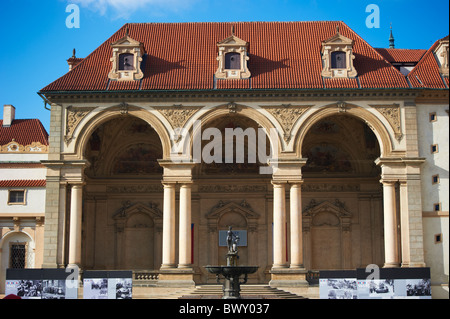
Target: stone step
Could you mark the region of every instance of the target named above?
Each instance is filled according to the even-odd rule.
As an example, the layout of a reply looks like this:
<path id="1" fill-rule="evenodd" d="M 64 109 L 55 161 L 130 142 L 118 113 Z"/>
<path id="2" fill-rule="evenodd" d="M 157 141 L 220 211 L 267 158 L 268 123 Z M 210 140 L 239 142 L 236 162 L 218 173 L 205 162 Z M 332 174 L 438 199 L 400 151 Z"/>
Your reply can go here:
<path id="1" fill-rule="evenodd" d="M 270 297 L 274 298 L 291 299 L 306 299 L 303 297 L 298 295 L 265 285 L 241 285 L 241 291 L 240 293 L 243 298 L 248 297 L 248 298 L 260 296 L 262 298 L 266 298 L 270 299 Z M 221 297 L 223 294 L 222 285 L 200 285 L 195 288 L 192 292 L 181 297 L 181 298 L 186 299 L 198 297 L 219 296 Z"/>

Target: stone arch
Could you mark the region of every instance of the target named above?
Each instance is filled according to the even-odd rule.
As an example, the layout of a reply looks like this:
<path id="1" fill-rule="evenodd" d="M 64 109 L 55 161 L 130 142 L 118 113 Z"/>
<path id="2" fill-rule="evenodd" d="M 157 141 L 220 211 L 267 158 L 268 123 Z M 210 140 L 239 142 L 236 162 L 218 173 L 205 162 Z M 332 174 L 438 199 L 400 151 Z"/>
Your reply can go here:
<path id="1" fill-rule="evenodd" d="M 190 154 L 194 154 L 194 140 L 201 137 L 202 132 L 201 129 L 207 126 L 211 122 L 224 116 L 233 115 L 245 117 L 254 121 L 262 128 L 266 130 L 272 152 L 277 156 L 282 152 L 283 148 L 284 142 L 280 133 L 280 127 L 277 127 L 270 119 L 271 116 L 267 116 L 265 110 L 242 105 L 238 105 L 234 103 L 229 103 L 224 105 L 220 105 L 213 107 L 208 107 L 207 109 L 197 112 L 196 117 L 194 121 L 190 120 L 185 128 L 190 132 L 189 136 L 193 137 L 188 140 L 182 140 L 183 145 L 190 150 Z M 277 132 L 276 137 L 270 134 L 270 129 L 274 129 Z M 195 124 L 195 120 L 201 121 L 201 127 Z"/>
<path id="2" fill-rule="evenodd" d="M 80 159 L 84 159 L 84 152 L 91 136 L 99 126 L 106 122 L 122 116 L 132 116 L 141 119 L 154 129 L 159 137 L 162 146 L 163 158 L 170 158 L 171 144 L 169 133 L 163 123 L 154 115 L 150 112 L 139 107 L 127 106 L 126 111 L 118 107 L 114 106 L 98 112 L 93 112 L 91 116 L 87 116 L 85 121 L 81 122 L 76 129 L 74 135 L 79 136 L 76 140 L 75 151 L 76 156 Z"/>
<path id="3" fill-rule="evenodd" d="M 315 111 L 306 118 L 298 129 L 295 138 L 296 152 L 299 157 L 302 158 L 302 148 L 305 137 L 314 124 L 327 117 L 334 115 L 343 114 L 355 117 L 364 122 L 374 133 L 380 146 L 380 157 L 386 157 L 392 154 L 394 150 L 394 143 L 391 137 L 395 135 L 390 128 L 385 126 L 381 120 L 375 115 L 363 108 L 355 105 L 343 103 L 334 103 L 319 109 Z"/>

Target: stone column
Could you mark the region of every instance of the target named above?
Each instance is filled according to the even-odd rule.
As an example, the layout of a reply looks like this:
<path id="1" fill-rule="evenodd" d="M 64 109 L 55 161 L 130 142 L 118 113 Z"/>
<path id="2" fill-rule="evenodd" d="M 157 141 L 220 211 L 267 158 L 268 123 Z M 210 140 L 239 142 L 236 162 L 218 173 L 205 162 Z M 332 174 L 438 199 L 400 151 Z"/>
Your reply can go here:
<path id="1" fill-rule="evenodd" d="M 163 218 L 163 241 L 162 260 L 162 264 L 161 268 L 176 268 L 175 255 L 175 183 L 163 183 L 164 187 L 164 195 Z"/>
<path id="2" fill-rule="evenodd" d="M 410 261 L 410 250 L 409 233 L 410 235 L 409 226 L 409 216 L 407 195 L 407 188 L 406 181 L 400 181 L 400 213 L 401 235 L 402 267 L 409 267 Z"/>
<path id="3" fill-rule="evenodd" d="M 385 262 L 384 267 L 398 267 L 399 265 L 397 243 L 397 236 L 396 213 L 395 181 L 382 180 L 383 186 L 384 219 L 384 229 L 385 251 Z"/>
<path id="4" fill-rule="evenodd" d="M 303 246 L 302 225 L 302 221 L 301 188 L 301 183 L 296 183 L 291 185 L 290 192 L 290 229 L 291 249 L 290 268 L 300 269 L 304 269 L 303 260 Z"/>
<path id="5" fill-rule="evenodd" d="M 180 194 L 179 205 L 180 203 L 179 218 L 179 263 L 178 268 L 192 268 L 191 253 L 191 185 L 187 183 L 180 185 Z"/>
<path id="6" fill-rule="evenodd" d="M 80 266 L 81 262 L 81 247 L 82 213 L 82 194 L 83 188 L 82 184 L 73 184 L 71 191 L 70 216 L 69 246 L 69 261 L 68 259 L 69 266 Z"/>
<path id="7" fill-rule="evenodd" d="M 285 226 L 286 222 L 285 209 L 285 183 L 280 183 L 272 182 L 273 186 L 273 253 L 273 268 L 286 268 L 286 242 Z"/>

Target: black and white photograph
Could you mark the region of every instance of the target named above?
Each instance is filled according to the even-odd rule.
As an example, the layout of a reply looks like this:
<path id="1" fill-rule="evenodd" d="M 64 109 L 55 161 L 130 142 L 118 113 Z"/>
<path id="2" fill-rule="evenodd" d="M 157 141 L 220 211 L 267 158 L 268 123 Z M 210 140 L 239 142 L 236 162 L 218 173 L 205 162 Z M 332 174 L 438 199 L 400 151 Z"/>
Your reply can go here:
<path id="1" fill-rule="evenodd" d="M 17 281 L 13 281 L 17 283 L 14 294 L 22 298 L 23 299 L 41 299 L 42 293 L 42 281 L 40 280 L 19 280 Z"/>
<path id="2" fill-rule="evenodd" d="M 344 279 L 338 278 L 340 279 L 329 279 L 327 284 L 328 288 L 328 299 L 357 299 L 357 284 L 356 279 Z"/>
<path id="3" fill-rule="evenodd" d="M 108 299 L 108 279 L 104 278 L 91 278 L 87 279 L 84 279 L 83 286 L 83 298 L 86 299 Z"/>
<path id="4" fill-rule="evenodd" d="M 42 291 L 42 299 L 66 299 L 66 287 L 65 280 L 43 280 L 42 283 L 43 288 Z"/>
<path id="5" fill-rule="evenodd" d="M 394 280 L 390 279 L 374 279 L 376 280 L 371 280 L 369 283 L 369 297 L 372 299 L 391 299 L 393 298 L 395 293 L 394 286 Z"/>
<path id="6" fill-rule="evenodd" d="M 115 287 L 115 295 L 111 297 L 111 293 L 109 293 L 108 298 L 109 299 L 132 299 L 132 279 L 130 278 L 113 278 L 108 280 L 109 282 L 109 286 L 111 287 Z"/>
<path id="7" fill-rule="evenodd" d="M 406 295 L 408 298 L 411 297 L 424 297 L 423 299 L 431 298 L 431 283 L 430 279 L 407 279 L 406 282 Z"/>

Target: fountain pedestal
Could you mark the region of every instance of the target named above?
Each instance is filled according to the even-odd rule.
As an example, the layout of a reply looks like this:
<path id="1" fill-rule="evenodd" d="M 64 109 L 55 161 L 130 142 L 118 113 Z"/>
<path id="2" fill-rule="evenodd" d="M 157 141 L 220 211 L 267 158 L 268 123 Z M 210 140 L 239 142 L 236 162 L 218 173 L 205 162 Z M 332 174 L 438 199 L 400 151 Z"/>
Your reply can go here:
<path id="1" fill-rule="evenodd" d="M 222 299 L 240 299 L 240 285 L 246 283 L 248 278 L 248 274 L 254 273 L 258 270 L 259 266 L 238 266 L 237 263 L 238 256 L 237 251 L 237 245 L 240 238 L 234 236 L 230 226 L 229 229 L 227 239 L 228 252 L 227 255 L 227 266 L 204 266 L 211 273 L 216 274 L 217 282 L 220 283 L 220 276 L 224 276 L 223 291 L 223 295 Z M 243 274 L 244 275 L 243 282 L 240 281 Z"/>

